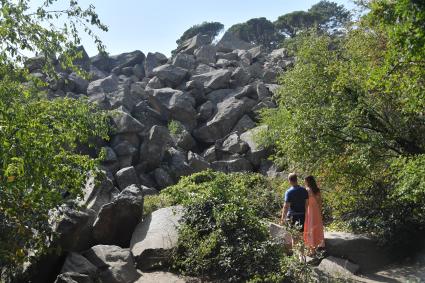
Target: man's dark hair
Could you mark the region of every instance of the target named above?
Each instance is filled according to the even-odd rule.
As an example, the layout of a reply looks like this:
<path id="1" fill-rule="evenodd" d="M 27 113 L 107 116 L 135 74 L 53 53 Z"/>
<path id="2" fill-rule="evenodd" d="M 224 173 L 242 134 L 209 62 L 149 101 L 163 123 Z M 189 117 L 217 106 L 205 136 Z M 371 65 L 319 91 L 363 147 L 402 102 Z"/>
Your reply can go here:
<path id="1" fill-rule="evenodd" d="M 288 175 L 288 179 L 290 182 L 294 182 L 294 183 L 298 181 L 298 177 L 296 173 L 292 173 Z"/>

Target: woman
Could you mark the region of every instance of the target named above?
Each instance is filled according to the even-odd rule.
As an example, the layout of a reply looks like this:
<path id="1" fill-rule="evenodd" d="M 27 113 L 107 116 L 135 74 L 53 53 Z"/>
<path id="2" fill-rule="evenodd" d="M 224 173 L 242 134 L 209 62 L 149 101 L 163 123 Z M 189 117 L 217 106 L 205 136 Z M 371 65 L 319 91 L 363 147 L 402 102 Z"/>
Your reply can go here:
<path id="1" fill-rule="evenodd" d="M 320 190 L 313 176 L 309 176 L 305 178 L 305 185 L 309 196 L 308 200 L 306 204 L 306 210 L 304 230 L 304 240 L 305 244 L 313 254 L 318 248 L 324 248 L 325 244 L 324 239 L 324 230 L 321 211 L 322 201 Z"/>

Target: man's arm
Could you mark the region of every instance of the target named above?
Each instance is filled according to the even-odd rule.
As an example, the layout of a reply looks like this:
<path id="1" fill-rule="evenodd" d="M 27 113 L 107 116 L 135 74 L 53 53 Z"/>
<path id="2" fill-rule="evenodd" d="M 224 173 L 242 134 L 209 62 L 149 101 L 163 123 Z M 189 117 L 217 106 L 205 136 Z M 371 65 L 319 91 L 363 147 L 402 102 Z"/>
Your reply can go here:
<path id="1" fill-rule="evenodd" d="M 290 206 L 290 203 L 289 202 L 285 202 L 283 206 L 282 211 L 280 223 L 281 224 L 283 225 L 285 223 L 287 214 Z"/>

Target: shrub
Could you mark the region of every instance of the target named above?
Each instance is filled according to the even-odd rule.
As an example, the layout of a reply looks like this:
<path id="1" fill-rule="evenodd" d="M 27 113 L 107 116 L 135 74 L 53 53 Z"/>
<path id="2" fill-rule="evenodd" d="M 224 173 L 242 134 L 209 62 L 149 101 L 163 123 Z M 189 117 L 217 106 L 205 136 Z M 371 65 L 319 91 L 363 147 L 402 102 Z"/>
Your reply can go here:
<path id="1" fill-rule="evenodd" d="M 282 282 L 281 278 L 286 278 L 287 270 L 281 269 L 289 266 L 282 264 L 284 258 L 283 247 L 273 242 L 270 238 L 265 220 L 274 218 L 278 213 L 281 207 L 280 198 L 269 179 L 257 174 L 226 174 L 208 170 L 182 179 L 177 185 L 165 189 L 162 193 L 168 196 L 172 204 L 182 204 L 186 209 L 179 232 L 179 241 L 173 257 L 174 267 L 184 274 L 195 276 L 223 279 L 227 282 L 238 282 L 250 280 L 254 282 Z"/>

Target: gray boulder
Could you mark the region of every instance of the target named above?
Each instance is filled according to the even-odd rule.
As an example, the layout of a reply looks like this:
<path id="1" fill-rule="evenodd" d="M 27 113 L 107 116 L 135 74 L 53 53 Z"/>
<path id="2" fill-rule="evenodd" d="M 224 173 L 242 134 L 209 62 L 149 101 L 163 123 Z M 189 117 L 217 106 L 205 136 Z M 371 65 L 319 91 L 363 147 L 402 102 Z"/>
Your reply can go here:
<path id="1" fill-rule="evenodd" d="M 156 77 L 151 78 L 147 84 L 146 87 L 148 89 L 156 89 L 163 88 L 164 86 L 164 85 L 159 78 L 155 76 Z"/>
<path id="2" fill-rule="evenodd" d="M 93 235 L 98 244 L 111 244 L 123 247 L 128 247 L 134 229 L 141 219 L 143 208 L 143 194 L 141 189 L 135 185 L 131 185 L 125 189 L 110 203 L 103 205 L 99 212 L 96 220 L 93 225 Z"/>
<path id="3" fill-rule="evenodd" d="M 223 69 L 218 69 L 220 70 L 215 70 L 210 72 L 192 76 L 192 80 L 201 82 L 204 86 L 205 89 L 213 90 L 227 88 L 229 85 L 231 75 L 231 71 Z"/>
<path id="4" fill-rule="evenodd" d="M 184 69 L 190 70 L 195 69 L 196 65 L 196 61 L 194 56 L 192 55 L 182 53 L 178 53 L 173 59 L 172 64 L 177 67 L 180 67 Z"/>
<path id="5" fill-rule="evenodd" d="M 211 167 L 210 165 L 203 157 L 196 153 L 189 151 L 188 153 L 188 157 L 187 157 L 190 168 L 194 171 L 192 172 L 198 172 L 206 170 L 210 168 Z"/>
<path id="6" fill-rule="evenodd" d="M 169 148 L 166 153 L 166 160 L 168 164 L 169 170 L 176 181 L 177 180 L 182 176 L 184 176 L 188 175 L 192 173 L 192 171 L 188 164 L 186 159 L 187 155 L 183 152 L 174 148 Z"/>
<path id="7" fill-rule="evenodd" d="M 255 101 L 245 97 L 238 99 L 231 97 L 217 104 L 217 113 L 204 125 L 194 130 L 193 135 L 194 133 L 195 138 L 202 142 L 208 143 L 212 143 L 219 139 L 223 138 L 225 136 L 230 132 L 237 122 L 242 116 L 248 112 L 255 103 Z"/>
<path id="8" fill-rule="evenodd" d="M 90 278 L 95 279 L 97 275 L 97 270 L 96 266 L 95 266 L 83 256 L 77 253 L 72 252 L 67 255 L 64 264 L 61 270 L 61 273 L 73 272 L 90 276 Z"/>
<path id="9" fill-rule="evenodd" d="M 194 283 L 203 282 L 200 280 L 195 280 L 191 278 L 189 279 L 183 278 L 179 276 L 169 272 L 159 271 L 155 271 L 157 272 L 152 272 L 142 273 L 141 277 L 140 278 L 136 283 L 160 283 L 164 282 L 165 283 L 184 283 L 189 282 Z"/>
<path id="10" fill-rule="evenodd" d="M 231 84 L 234 88 L 235 87 L 245 86 L 250 81 L 250 77 L 249 75 L 243 68 L 239 67 L 233 71 L 233 72 L 231 76 L 232 82 L 231 80 Z"/>
<path id="11" fill-rule="evenodd" d="M 225 52 L 230 52 L 237 49 L 243 50 L 247 50 L 255 46 L 252 44 L 244 41 L 239 38 L 233 33 L 227 31 L 223 36 L 221 40 L 216 44 L 218 51 Z"/>
<path id="12" fill-rule="evenodd" d="M 292 243 L 292 236 L 286 231 L 284 227 L 270 222 L 269 225 L 269 232 L 272 239 L 275 243 L 286 246 L 287 247 L 291 247 Z"/>
<path id="13" fill-rule="evenodd" d="M 234 133 L 230 135 L 223 141 L 221 150 L 235 154 L 240 154 L 245 152 L 248 150 L 248 146 L 246 142 L 245 142 L 240 139 L 238 134 Z"/>
<path id="14" fill-rule="evenodd" d="M 247 159 L 243 158 L 232 158 L 234 159 L 227 160 L 223 160 L 212 162 L 211 166 L 214 170 L 221 171 L 226 173 L 237 172 L 252 172 L 253 168 L 251 164 Z"/>
<path id="15" fill-rule="evenodd" d="M 132 112 L 132 116 L 138 120 L 143 122 L 143 124 L 147 130 L 150 130 L 152 126 L 164 124 L 166 122 L 160 114 L 154 109 L 149 105 L 148 101 L 142 100 L 144 101 L 139 102 L 134 108 Z"/>
<path id="16" fill-rule="evenodd" d="M 83 254 L 92 264 L 98 268 L 100 282 L 105 283 L 125 283 L 134 282 L 139 279 L 140 275 L 134 266 L 134 261 L 131 253 L 129 249 L 124 249 L 117 246 L 105 245 L 98 245 L 91 248 Z"/>
<path id="17" fill-rule="evenodd" d="M 192 75 L 200 75 L 202 74 L 211 72 L 217 70 L 217 69 L 210 65 L 201 63 L 196 68 L 192 73 Z"/>
<path id="18" fill-rule="evenodd" d="M 201 63 L 208 64 L 215 63 L 216 61 L 216 54 L 217 50 L 215 46 L 211 45 L 206 45 L 202 46 L 194 52 L 195 57 L 196 55 L 196 60 Z"/>
<path id="19" fill-rule="evenodd" d="M 135 260 L 137 268 L 141 270 L 148 270 L 169 264 L 169 254 L 174 247 L 175 249 L 178 239 L 178 232 L 179 222 L 183 214 L 183 208 L 179 206 L 174 206 L 160 209 L 147 216 L 137 227 L 132 236 L 130 248 Z"/>
<path id="20" fill-rule="evenodd" d="M 139 180 L 135 169 L 132 165 L 131 167 L 127 167 L 120 170 L 116 173 L 115 177 L 117 182 L 120 189 L 123 190 L 131 185 L 139 185 Z"/>
<path id="21" fill-rule="evenodd" d="M 172 138 L 167 128 L 162 126 L 153 126 L 149 132 L 148 136 L 145 139 L 140 148 L 140 167 L 147 171 L 152 170 L 158 167 L 162 160 L 167 147 L 173 143 Z"/>
<path id="22" fill-rule="evenodd" d="M 256 127 L 256 123 L 247 115 L 244 115 L 237 123 L 233 129 L 232 131 L 240 134 L 255 127 Z"/>
<path id="23" fill-rule="evenodd" d="M 97 104 L 100 108 L 109 110 L 111 109 L 115 109 L 121 106 L 125 107 L 131 111 L 133 107 L 136 103 L 142 99 L 138 96 L 133 94 L 130 90 L 130 82 L 125 82 L 121 83 L 116 75 L 112 75 L 105 78 L 90 82 L 87 89 L 87 94 L 89 97 L 89 101 Z"/>
<path id="24" fill-rule="evenodd" d="M 173 87 L 178 86 L 186 77 L 188 73 L 189 72 L 185 69 L 173 65 L 167 64 L 154 68 L 151 75 L 156 76 L 163 82 L 167 85 Z"/>
<path id="25" fill-rule="evenodd" d="M 208 100 L 199 107 L 197 113 L 198 111 L 198 119 L 202 122 L 204 122 L 211 118 L 211 117 L 214 113 L 215 109 L 215 107 L 214 103 L 209 100 Z"/>
<path id="26" fill-rule="evenodd" d="M 112 112 L 113 128 L 115 134 L 119 134 L 138 133 L 142 132 L 145 130 L 145 126 L 136 119 L 132 117 L 128 110 L 122 108 L 116 110 Z"/>
<path id="27" fill-rule="evenodd" d="M 165 188 L 174 184 L 175 184 L 174 180 L 168 171 L 161 167 L 160 168 L 156 168 L 153 173 L 154 175 L 155 181 L 160 189 Z"/>
<path id="28" fill-rule="evenodd" d="M 259 135 L 260 135 L 262 131 L 267 131 L 267 126 L 262 125 L 264 126 L 259 126 L 250 130 L 249 130 L 244 133 L 240 135 L 240 139 L 246 143 L 247 143 L 249 147 L 249 151 L 248 158 L 253 164 L 254 166 L 258 167 L 260 164 L 262 159 L 266 158 L 268 154 L 268 149 L 259 143 Z"/>
<path id="29" fill-rule="evenodd" d="M 329 255 L 336 257 L 343 257 L 359 265 L 362 271 L 365 272 L 373 271 L 382 267 L 390 263 L 391 259 L 391 255 L 389 251 L 379 246 L 376 241 L 365 235 L 358 235 L 350 233 L 338 232 L 327 232 L 325 235 L 326 249 Z"/>
<path id="30" fill-rule="evenodd" d="M 122 70 L 124 68 L 129 67 L 133 67 L 138 64 L 143 64 L 145 60 L 145 56 L 144 53 L 138 50 L 135 50 L 135 51 L 112 56 L 110 56 L 111 63 L 110 67 L 111 71 L 114 69 L 118 70 Z"/>
<path id="31" fill-rule="evenodd" d="M 194 107 L 195 101 L 193 97 L 189 93 L 169 88 L 165 88 L 161 89 L 153 90 L 152 94 L 149 98 L 150 103 L 154 109 L 160 113 L 165 120 L 174 119 L 181 122 L 185 125 L 190 128 L 194 127 L 196 123 L 196 111 Z"/>
<path id="32" fill-rule="evenodd" d="M 103 205 L 112 201 L 112 199 L 116 197 L 120 192 L 117 188 L 115 188 L 113 183 L 111 179 L 109 179 L 104 173 L 95 177 L 92 175 L 89 177 L 84 188 L 84 198 L 82 204 L 88 208 L 98 212 Z"/>
<path id="33" fill-rule="evenodd" d="M 199 34 L 185 41 L 177 48 L 176 53 L 184 53 L 193 55 L 194 51 L 200 47 L 204 45 L 210 44 L 212 40 L 210 36 L 206 35 Z"/>
<path id="34" fill-rule="evenodd" d="M 321 261 L 318 267 L 318 270 L 324 273 L 329 275 L 334 278 L 346 279 L 351 277 L 356 273 L 358 272 L 359 268 L 359 266 L 345 259 L 329 256 Z"/>
<path id="35" fill-rule="evenodd" d="M 74 72 L 68 76 L 68 81 L 73 84 L 73 89 L 72 89 L 74 92 L 86 94 L 87 90 L 89 83 L 87 80 L 79 76 Z"/>
<path id="36" fill-rule="evenodd" d="M 92 283 L 96 282 L 94 281 L 88 275 L 72 272 L 69 272 L 65 273 L 58 275 L 55 281 L 55 283 Z"/>
<path id="37" fill-rule="evenodd" d="M 92 209 L 76 210 L 66 207 L 62 207 L 62 214 L 59 221 L 55 225 L 54 230 L 58 235 L 58 244 L 63 251 L 80 251 L 86 249 L 90 246 L 92 238 L 92 225 L 95 218 L 95 213 Z"/>
<path id="38" fill-rule="evenodd" d="M 152 77 L 153 75 L 153 69 L 154 69 L 159 66 L 165 64 L 167 61 L 168 60 L 166 56 L 160 53 L 156 52 L 157 53 L 148 53 L 146 58 L 144 66 L 146 77 Z"/>

